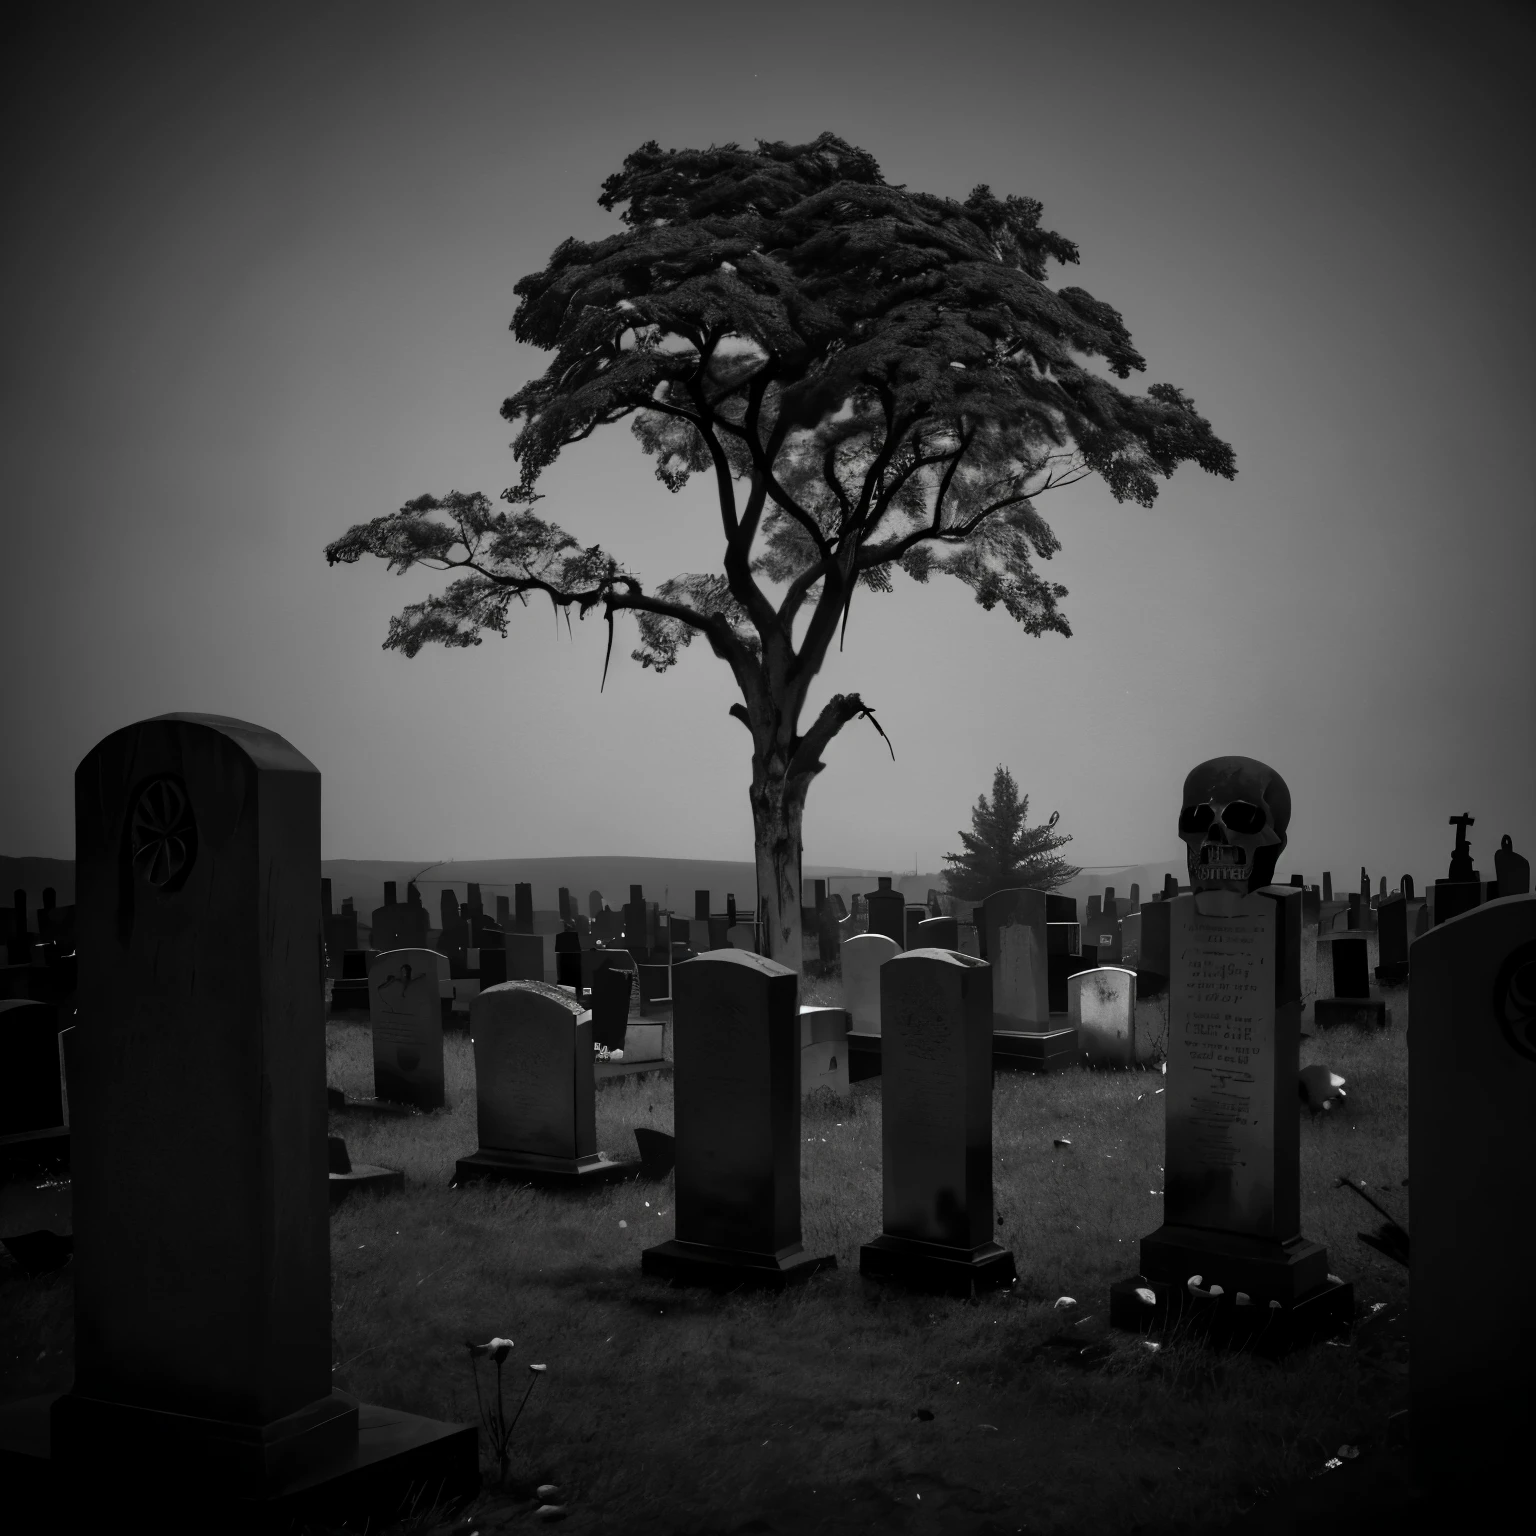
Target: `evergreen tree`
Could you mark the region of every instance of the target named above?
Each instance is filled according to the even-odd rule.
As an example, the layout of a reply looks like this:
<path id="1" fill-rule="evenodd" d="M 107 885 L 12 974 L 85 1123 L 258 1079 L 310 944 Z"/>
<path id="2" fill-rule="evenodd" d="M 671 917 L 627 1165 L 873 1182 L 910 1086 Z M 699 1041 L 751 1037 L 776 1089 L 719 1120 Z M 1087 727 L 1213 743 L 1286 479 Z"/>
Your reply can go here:
<path id="1" fill-rule="evenodd" d="M 1032 827 L 1027 826 L 1028 796 L 1020 797 L 1010 770 L 1000 765 L 995 771 L 991 801 L 983 794 L 972 811 L 973 832 L 960 831 L 964 852 L 944 855 L 947 888 L 952 895 L 966 901 L 980 901 L 995 891 L 1019 887 L 1050 891 L 1070 881 L 1081 871 L 1052 851 L 1072 840 L 1069 835 L 1053 833 L 1060 813 L 1053 813 L 1048 822 Z"/>

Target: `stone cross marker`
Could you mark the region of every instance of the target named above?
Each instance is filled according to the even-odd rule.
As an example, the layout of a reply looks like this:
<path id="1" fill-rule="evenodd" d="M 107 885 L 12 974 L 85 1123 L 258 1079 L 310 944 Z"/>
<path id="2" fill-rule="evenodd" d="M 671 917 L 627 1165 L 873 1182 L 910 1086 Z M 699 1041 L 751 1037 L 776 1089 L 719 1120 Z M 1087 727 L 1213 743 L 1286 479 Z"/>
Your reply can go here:
<path id="1" fill-rule="evenodd" d="M 320 773 L 286 741 L 261 727 L 222 717 L 178 713 L 140 722 L 106 737 L 82 761 L 75 776 L 79 1008 L 70 1062 L 74 1243 L 75 1385 L 51 1405 L 52 1461 L 81 1475 L 119 1478 L 126 1463 L 135 1481 L 158 1490 L 210 1478 L 225 1496 L 262 1501 L 357 1465 L 359 1422 L 377 1424 L 377 1413 L 332 1388 L 329 1202 L 319 877 Z M 438 1477 L 430 1446 L 467 1446 L 469 1475 L 478 1483 L 474 1434 L 395 1412 L 386 1433 L 418 1457 L 414 1475 Z"/>
<path id="2" fill-rule="evenodd" d="M 1469 1348 L 1465 1322 L 1469 1284 L 1486 1295 L 1520 1296 L 1536 1266 L 1536 896 L 1502 897 L 1435 927 L 1414 943 L 1410 988 L 1412 1029 L 1418 1036 L 1409 1053 L 1409 1156 L 1412 1185 L 1411 1281 L 1414 1303 L 1411 1433 L 1414 1471 L 1432 1491 L 1457 1492 L 1491 1482 L 1500 1487 L 1529 1456 L 1530 1388 L 1536 1373 L 1536 1332 L 1526 1321 L 1501 1332 L 1496 1347 Z"/>
<path id="3" fill-rule="evenodd" d="M 850 1015 L 849 1029 L 854 1033 L 877 1036 L 881 1034 L 880 982 L 879 974 L 882 967 L 901 952 L 900 946 L 885 934 L 864 933 L 845 939 L 841 947 L 845 1007 Z"/>
<path id="4" fill-rule="evenodd" d="M 373 1050 L 375 1093 L 378 1098 L 429 1111 L 446 1106 L 440 983 L 447 977 L 447 958 L 436 951 L 402 948 L 376 956 L 367 974 Z"/>
<path id="5" fill-rule="evenodd" d="M 993 1240 L 992 1135 L 992 971 L 987 961 L 946 950 L 922 949 L 896 956 L 882 970 L 882 1101 L 883 1224 L 881 1234 L 860 1249 L 860 1273 L 899 1280 L 920 1289 L 962 1294 L 1012 1283 L 1017 1276 L 1012 1255 Z"/>
<path id="6" fill-rule="evenodd" d="M 517 981 L 495 986 L 476 995 L 470 1007 L 475 1056 L 479 1150 L 456 1163 L 455 1184 L 484 1177 L 567 1187 L 586 1187 L 634 1172 L 639 1163 L 611 1160 L 596 1149 L 592 1016 L 557 985 L 536 981 Z"/>
<path id="7" fill-rule="evenodd" d="M 775 1286 L 808 1278 L 816 1269 L 835 1267 L 835 1258 L 809 1256 L 803 1248 L 800 1215 L 800 1073 L 801 1029 L 797 1003 L 798 977 L 786 966 L 745 951 L 727 948 L 674 967 L 674 1117 L 676 1141 L 675 1239 L 644 1250 L 641 1271 L 649 1275 L 728 1288 L 743 1284 Z"/>

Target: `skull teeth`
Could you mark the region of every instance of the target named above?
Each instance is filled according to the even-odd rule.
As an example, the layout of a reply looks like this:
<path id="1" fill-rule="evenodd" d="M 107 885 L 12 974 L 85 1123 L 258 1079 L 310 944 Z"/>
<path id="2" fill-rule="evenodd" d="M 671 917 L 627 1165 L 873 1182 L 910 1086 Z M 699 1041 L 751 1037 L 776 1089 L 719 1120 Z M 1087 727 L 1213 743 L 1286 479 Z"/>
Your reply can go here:
<path id="1" fill-rule="evenodd" d="M 1246 862 L 1246 854 L 1242 848 L 1232 845 L 1203 844 L 1201 848 L 1201 867 L 1227 867 L 1244 866 Z"/>

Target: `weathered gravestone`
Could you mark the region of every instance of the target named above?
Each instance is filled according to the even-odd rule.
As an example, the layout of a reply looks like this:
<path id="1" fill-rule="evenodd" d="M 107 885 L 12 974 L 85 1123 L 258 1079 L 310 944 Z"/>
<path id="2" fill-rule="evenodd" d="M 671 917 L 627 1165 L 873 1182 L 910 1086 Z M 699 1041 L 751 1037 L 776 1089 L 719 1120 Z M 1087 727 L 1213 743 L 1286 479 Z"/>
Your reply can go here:
<path id="1" fill-rule="evenodd" d="M 1511 837 L 1506 833 L 1502 838 L 1500 847 L 1495 853 L 1495 868 L 1498 898 L 1530 894 L 1531 888 L 1530 862 L 1514 850 Z"/>
<path id="2" fill-rule="evenodd" d="M 959 922 L 954 916 L 938 916 L 924 919 L 917 925 L 912 948 L 933 948 L 959 951 Z"/>
<path id="3" fill-rule="evenodd" d="M 848 1014 L 841 1008 L 800 1005 L 799 1012 L 801 1035 L 800 1083 L 802 1097 L 807 1097 L 819 1089 L 827 1089 L 840 1098 L 849 1093 Z"/>
<path id="4" fill-rule="evenodd" d="M 905 924 L 906 901 L 902 892 L 893 889 L 891 877 L 878 877 L 878 890 L 865 894 L 868 933 L 886 935 L 900 947 L 904 945 L 906 935 Z"/>
<path id="5" fill-rule="evenodd" d="M 1074 1030 L 1050 1018 L 1050 968 L 1047 949 L 1047 894 L 1028 888 L 1015 888 L 991 893 L 982 906 L 983 952 L 990 965 L 994 1012 L 994 1051 L 999 1063 L 1042 1071 L 1065 1067 L 1075 1059 L 1076 1046 Z"/>
<path id="6" fill-rule="evenodd" d="M 313 897 L 319 876 L 320 773 L 280 736 L 240 720 L 180 714 L 144 721 L 106 737 L 76 771 L 76 866 L 81 967 L 77 1043 L 71 1054 L 75 1385 L 51 1405 L 53 1463 L 121 1490 L 144 1488 L 159 1514 L 180 1489 L 258 1504 L 347 1475 L 349 1486 L 404 1468 L 429 1497 L 479 1488 L 476 1432 L 392 1411 L 385 1415 L 332 1388 L 328 1171 L 320 924 Z"/>
<path id="7" fill-rule="evenodd" d="M 61 1075 L 61 1049 L 58 1010 L 53 1003 L 29 999 L 0 999 L 0 1175 L 68 1163 L 69 1141 Z"/>
<path id="8" fill-rule="evenodd" d="M 518 929 L 502 935 L 507 981 L 541 981 L 545 979 L 545 949 L 543 936 Z"/>
<path id="9" fill-rule="evenodd" d="M 1215 1340 L 1254 1341 L 1273 1351 L 1349 1324 L 1353 1310 L 1353 1287 L 1329 1280 L 1326 1248 L 1300 1235 L 1298 1075 L 1299 1064 L 1301 895 L 1295 888 L 1270 885 L 1290 819 L 1290 792 L 1275 770 L 1251 759 L 1230 757 L 1202 763 L 1187 776 L 1178 829 L 1187 846 L 1192 893 L 1167 904 L 1172 908 L 1170 1021 L 1167 1064 L 1164 1225 L 1140 1243 L 1141 1275 L 1111 1288 L 1111 1322 L 1136 1329 L 1189 1313 Z M 1137 1290 L 1149 1289 L 1156 1300 L 1146 1306 Z"/>
<path id="10" fill-rule="evenodd" d="M 882 1233 L 859 1251 L 862 1275 L 894 1279 L 921 1289 L 964 1295 L 1012 1283 L 1017 1276 L 1012 1254 L 993 1241 L 992 1134 L 992 968 L 983 960 L 944 950 L 910 950 L 882 967 Z"/>
<path id="11" fill-rule="evenodd" d="M 479 1149 L 456 1163 L 454 1184 L 486 1178 L 563 1187 L 590 1187 L 638 1172 L 639 1161 L 617 1161 L 599 1152 L 596 1146 L 592 1016 L 556 985 L 535 981 L 506 983 L 478 994 L 470 1008 L 475 1057 Z"/>
<path id="12" fill-rule="evenodd" d="M 1325 951 L 1329 953 L 1332 973 L 1333 996 L 1319 996 L 1314 1003 L 1314 1017 L 1318 1028 L 1351 1025 L 1385 1028 L 1387 1020 L 1385 1000 L 1371 997 L 1367 939 L 1362 932 L 1336 935 L 1318 945 L 1320 965 Z"/>
<path id="13" fill-rule="evenodd" d="M 1154 997 L 1162 995 L 1167 989 L 1171 968 L 1171 900 L 1163 899 L 1145 905 L 1141 908 L 1139 931 L 1139 952 L 1136 965 L 1138 997 Z"/>
<path id="14" fill-rule="evenodd" d="M 864 933 L 845 939 L 842 945 L 842 958 L 844 1001 L 850 1017 L 850 1030 L 855 1033 L 877 1037 L 881 1035 L 881 998 L 879 974 L 882 967 L 901 952 L 899 945 L 886 934 Z"/>
<path id="15" fill-rule="evenodd" d="M 1496 899 L 1435 928 L 1415 943 L 1409 995 L 1414 1041 L 1409 1054 L 1409 1157 L 1412 1194 L 1411 1276 L 1413 1315 L 1410 1435 L 1415 1476 L 1433 1491 L 1452 1493 L 1490 1483 L 1506 1488 L 1528 1463 L 1536 1358 L 1536 1331 L 1523 1307 L 1499 1328 L 1497 1339 L 1479 1348 L 1467 1337 L 1468 1290 L 1480 1296 L 1520 1298 L 1536 1269 L 1536 896 Z"/>
<path id="16" fill-rule="evenodd" d="M 446 957 L 429 949 L 394 950 L 376 957 L 367 975 L 376 1098 L 409 1105 L 425 1111 L 446 1107 L 440 982 L 446 978 Z"/>
<path id="17" fill-rule="evenodd" d="M 1136 977 L 1134 972 L 1125 968 L 1102 966 L 1072 974 L 1068 981 L 1068 1020 L 1075 1030 L 1081 1059 L 1089 1066 L 1130 1067 L 1136 1060 L 1135 1018 Z"/>
<path id="18" fill-rule="evenodd" d="M 594 970 L 591 985 L 592 1036 L 595 1044 L 609 1050 L 623 1050 L 635 972 L 605 961 Z"/>
<path id="19" fill-rule="evenodd" d="M 730 1288 L 741 1284 L 775 1286 L 806 1279 L 817 1269 L 835 1267 L 834 1257 L 810 1257 L 803 1248 L 800 1217 L 800 1027 L 797 1003 L 798 977 L 786 966 L 744 951 L 726 950 L 683 963 L 674 970 L 674 1118 L 676 1141 L 675 1239 L 644 1250 L 641 1271 L 658 1277 Z"/>
<path id="20" fill-rule="evenodd" d="M 1410 934 L 1408 920 L 1410 901 L 1406 895 L 1397 895 L 1383 900 L 1377 911 L 1378 927 L 1379 963 L 1375 969 L 1376 979 L 1386 985 L 1400 985 L 1408 979 Z"/>

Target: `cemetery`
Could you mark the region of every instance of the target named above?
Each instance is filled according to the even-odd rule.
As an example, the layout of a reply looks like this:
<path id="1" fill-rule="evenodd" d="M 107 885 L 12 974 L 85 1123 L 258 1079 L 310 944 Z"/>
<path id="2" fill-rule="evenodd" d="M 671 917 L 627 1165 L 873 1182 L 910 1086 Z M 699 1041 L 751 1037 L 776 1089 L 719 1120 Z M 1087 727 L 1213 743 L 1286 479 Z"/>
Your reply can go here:
<path id="1" fill-rule="evenodd" d="M 883 877 L 845 916 L 821 884 L 802 976 L 758 954 L 752 925 L 716 919 L 704 890 L 685 920 L 631 890 L 619 923 L 595 891 L 585 918 L 562 889 L 558 933 L 516 967 L 484 964 L 538 933 L 530 888 L 520 886 L 504 932 L 483 916 L 482 887 L 443 891 L 441 928 L 391 888 L 367 933 L 418 944 L 363 950 L 351 899 L 344 925 L 313 899 L 319 774 L 272 732 L 218 717 L 167 716 L 110 736 L 83 764 L 75 901 L 63 919 L 79 980 L 70 992 L 0 1004 L 15 1071 L 5 1080 L 5 1233 L 19 1341 L 0 1425 L 7 1468 L 45 1485 L 50 1465 L 190 1463 L 189 1486 L 291 1522 L 423 1495 L 444 1512 L 481 1495 L 482 1446 L 454 1344 L 489 1311 L 536 1344 L 549 1380 L 495 1487 L 510 1509 L 546 1484 L 600 1515 L 638 1473 L 648 1501 L 674 1499 L 681 1445 L 746 1457 L 750 1507 L 782 1512 L 773 1435 L 788 1411 L 820 1422 L 811 1476 L 833 1481 L 838 1457 L 867 1441 L 892 1468 L 937 1444 L 951 1482 L 922 1484 L 961 1511 L 1005 1508 L 983 1436 L 1042 1435 L 1076 1466 L 1062 1414 L 1091 1413 L 1121 1424 L 1127 1452 L 1097 1472 L 1104 1514 L 1163 1485 L 1152 1424 L 1190 1422 L 1220 1403 L 1228 1499 L 1282 1471 L 1236 1447 L 1277 1414 L 1377 1461 L 1429 1421 L 1441 1456 L 1465 1458 L 1464 1406 L 1500 1394 L 1512 1363 L 1492 1357 L 1469 1378 L 1454 1334 L 1456 1271 L 1423 1242 L 1428 1231 L 1498 1267 L 1521 1257 L 1479 1243 L 1496 1214 L 1467 1199 L 1485 1159 L 1530 1167 L 1521 1073 L 1529 1060 L 1536 908 L 1526 863 L 1504 839 L 1496 881 L 1430 903 L 1403 962 L 1370 967 L 1413 883 L 1358 897 L 1355 933 L 1324 934 L 1300 878 L 1278 882 L 1290 805 L 1279 775 L 1246 759 L 1218 759 L 1190 773 L 1181 825 L 1189 867 L 1148 902 L 1095 897 L 1087 957 L 1070 898 L 1049 898 L 1067 942 L 1053 949 L 1043 893 L 1014 889 L 929 917 Z M 1407 1111 L 1411 1061 L 1465 1057 L 1465 1070 L 1507 1101 L 1471 1139 L 1421 1095 Z M 1408 1265 L 1440 1306 L 1407 1335 Z M 1073 958 L 1063 1010 L 1052 1010 L 1046 981 L 1059 954 Z M 1495 999 L 1486 1026 L 1469 1030 L 1462 995 Z M 261 921 L 273 945 L 229 947 L 239 925 Z M 135 998 L 149 943 L 159 956 L 156 989 Z M 169 990 L 162 926 L 186 952 Z M 1420 1175 L 1408 1258 L 1409 1156 Z M 274 1218 L 293 1236 L 275 1251 L 261 1237 Z M 211 1008 L 229 1022 L 216 1038 L 195 1023 Z M 1388 1218 L 1371 1233 L 1351 1192 Z M 250 983 L 208 946 L 244 954 Z M 14 956 L 31 936 L 19 914 L 9 925 Z M 211 915 L 188 928 L 175 914 L 191 901 Z M 458 1009 L 452 972 L 475 987 Z"/>
<path id="2" fill-rule="evenodd" d="M 549 1527 L 597 1536 L 1237 1536 L 1487 1527 L 1518 1517 L 1536 1408 L 1536 923 L 1531 620 L 1522 419 L 1512 89 L 1531 29 L 1474 1 L 1474 25 L 1330 18 L 965 11 L 955 41 L 888 9 L 382 7 L 123 16 L 19 22 L 5 152 L 15 197 L 5 634 L 12 727 L 0 764 L 0 1517 L 4 1532 L 133 1529 L 308 1536 L 496 1536 Z M 1478 443 L 1442 428 L 1449 390 Z M 1421 238 L 1426 205 L 1456 240 Z"/>

